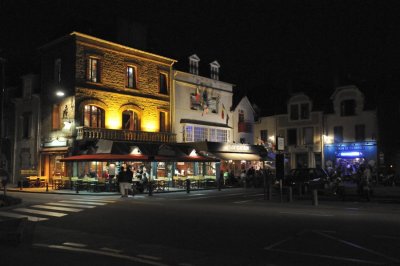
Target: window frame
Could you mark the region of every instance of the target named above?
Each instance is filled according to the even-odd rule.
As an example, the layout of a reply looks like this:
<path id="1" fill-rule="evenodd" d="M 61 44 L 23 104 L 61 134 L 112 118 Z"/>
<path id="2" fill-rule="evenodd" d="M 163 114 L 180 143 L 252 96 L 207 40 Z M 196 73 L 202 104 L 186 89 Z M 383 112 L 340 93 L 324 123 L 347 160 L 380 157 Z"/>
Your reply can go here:
<path id="1" fill-rule="evenodd" d="M 88 82 L 97 83 L 101 83 L 101 58 L 97 56 L 94 56 L 90 55 L 89 57 L 88 55 L 86 62 L 87 62 L 86 79 Z M 93 75 L 92 64 L 91 64 L 94 59 L 97 63 L 96 64 L 95 76 Z"/>
<path id="2" fill-rule="evenodd" d="M 342 143 L 343 141 L 343 126 L 335 126 L 333 127 L 334 143 Z M 340 131 L 340 137 L 339 134 L 336 133 L 339 131 Z"/>
<path id="3" fill-rule="evenodd" d="M 138 70 L 137 66 L 130 64 L 128 65 L 126 65 L 125 85 L 126 88 L 133 89 L 138 89 Z M 129 69 L 132 68 L 133 70 L 133 83 L 132 85 L 130 84 Z"/>
<path id="4" fill-rule="evenodd" d="M 297 135 L 297 128 L 291 128 L 287 129 L 287 145 L 290 146 L 296 145 L 298 144 Z M 291 139 L 291 134 L 288 133 L 290 132 L 294 132 L 294 136 L 295 136 L 293 143 Z"/>
<path id="5" fill-rule="evenodd" d="M 96 128 L 105 128 L 105 110 L 102 108 L 96 105 L 90 104 L 86 105 L 84 105 L 83 116 L 83 124 L 85 127 Z M 86 124 L 86 113 L 87 115 L 86 107 L 89 106 L 90 108 L 88 122 L 89 120 L 89 125 Z M 96 126 L 93 126 L 93 122 L 94 114 L 96 117 L 96 122 L 97 120 Z M 96 112 L 92 111 L 94 106 L 97 110 Z"/>
<path id="6" fill-rule="evenodd" d="M 160 71 L 158 77 L 158 92 L 161 94 L 165 95 L 169 95 L 169 77 L 167 72 L 164 72 Z M 165 91 L 164 93 L 164 88 L 162 91 L 161 77 L 164 76 L 165 78 Z"/>

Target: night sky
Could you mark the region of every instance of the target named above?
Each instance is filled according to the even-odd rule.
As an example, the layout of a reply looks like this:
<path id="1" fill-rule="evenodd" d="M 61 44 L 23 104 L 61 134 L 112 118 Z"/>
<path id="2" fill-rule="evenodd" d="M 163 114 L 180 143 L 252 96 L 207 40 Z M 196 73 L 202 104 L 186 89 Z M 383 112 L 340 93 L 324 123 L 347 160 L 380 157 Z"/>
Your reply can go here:
<path id="1" fill-rule="evenodd" d="M 332 93 L 335 85 L 356 84 L 371 99 L 381 92 L 398 83 L 400 68 L 400 1 L 335 0 L 291 1 L 245 1 L 205 0 L 201 1 L 183 0 L 158 1 L 152 0 L 75 1 L 37 0 L 33 1 L 11 0 L 0 0 L 0 42 L 1 56 L 7 59 L 7 85 L 17 84 L 19 75 L 34 71 L 38 73 L 38 54 L 36 49 L 47 42 L 74 31 L 85 33 L 112 41 L 117 41 L 117 26 L 122 21 L 129 22 L 142 32 L 146 32 L 146 47 L 140 42 L 132 46 L 178 60 L 177 69 L 187 71 L 188 56 L 195 53 L 200 57 L 200 75 L 209 77 L 209 63 L 216 59 L 221 65 L 220 80 L 235 84 L 236 99 L 245 94 L 268 114 L 279 112 L 288 94 L 303 91 L 322 104 Z"/>

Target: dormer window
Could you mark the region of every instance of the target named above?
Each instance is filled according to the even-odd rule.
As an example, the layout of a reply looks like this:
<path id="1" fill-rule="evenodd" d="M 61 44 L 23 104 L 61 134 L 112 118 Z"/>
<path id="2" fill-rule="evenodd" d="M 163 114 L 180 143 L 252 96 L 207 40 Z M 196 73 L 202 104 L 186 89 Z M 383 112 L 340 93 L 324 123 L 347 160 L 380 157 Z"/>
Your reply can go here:
<path id="1" fill-rule="evenodd" d="M 340 105 L 340 115 L 343 116 L 350 116 L 355 115 L 355 110 L 356 104 L 354 99 L 351 99 L 347 100 L 343 100 Z"/>
<path id="2" fill-rule="evenodd" d="M 189 71 L 190 73 L 195 75 L 199 75 L 199 64 L 200 58 L 195 54 L 189 57 Z"/>
<path id="3" fill-rule="evenodd" d="M 301 103 L 299 104 L 295 103 L 297 104 L 291 104 L 290 107 L 290 120 L 306 120 L 310 119 L 310 104 L 308 103 Z"/>
<path id="4" fill-rule="evenodd" d="M 219 70 L 220 66 L 218 62 L 216 61 L 212 61 L 214 62 L 210 63 L 211 78 L 217 80 L 219 80 Z"/>

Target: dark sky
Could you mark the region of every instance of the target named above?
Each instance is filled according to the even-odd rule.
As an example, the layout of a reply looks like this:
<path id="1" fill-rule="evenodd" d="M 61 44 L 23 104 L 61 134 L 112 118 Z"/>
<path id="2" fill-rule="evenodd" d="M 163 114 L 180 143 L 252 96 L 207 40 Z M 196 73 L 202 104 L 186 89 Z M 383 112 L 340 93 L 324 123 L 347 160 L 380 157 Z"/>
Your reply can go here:
<path id="1" fill-rule="evenodd" d="M 321 0 L 308 1 L 248 0 L 244 1 L 206 0 L 199 1 L 185 0 L 134 0 L 68 1 L 46 0 L 0 0 L 0 43 L 1 55 L 7 59 L 7 83 L 12 84 L 20 74 L 37 70 L 38 59 L 36 48 L 45 43 L 75 30 L 116 42 L 117 17 L 137 23 L 147 30 L 147 50 L 179 61 L 175 67 L 187 71 L 187 57 L 195 53 L 201 58 L 201 75 L 209 77 L 209 63 L 216 59 L 221 65 L 221 80 L 236 84 L 236 96 L 247 95 L 268 113 L 273 112 L 289 93 L 303 91 L 318 101 L 330 97 L 334 85 L 355 84 L 372 97 L 398 78 L 400 71 L 400 1 L 337 0 L 333 1 Z"/>

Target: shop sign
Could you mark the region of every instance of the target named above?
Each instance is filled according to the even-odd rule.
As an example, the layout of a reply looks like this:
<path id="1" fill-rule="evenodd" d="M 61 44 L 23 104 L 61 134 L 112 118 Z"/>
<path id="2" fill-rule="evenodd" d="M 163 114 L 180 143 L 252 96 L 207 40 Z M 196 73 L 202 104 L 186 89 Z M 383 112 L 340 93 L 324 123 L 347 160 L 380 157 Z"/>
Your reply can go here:
<path id="1" fill-rule="evenodd" d="M 232 152 L 248 152 L 252 149 L 251 148 L 249 145 L 245 144 L 227 144 L 223 146 L 222 147 L 221 151 Z"/>
<path id="2" fill-rule="evenodd" d="M 45 147 L 63 147 L 67 146 L 67 140 L 61 141 L 56 139 L 50 142 L 44 142 L 43 145 Z"/>
<path id="3" fill-rule="evenodd" d="M 277 137 L 277 150 L 280 151 L 284 151 L 285 147 L 284 146 L 284 138 L 282 137 Z"/>
<path id="4" fill-rule="evenodd" d="M 38 175 L 37 174 L 37 170 L 35 169 L 21 169 L 20 172 L 21 175 L 34 176 Z"/>

